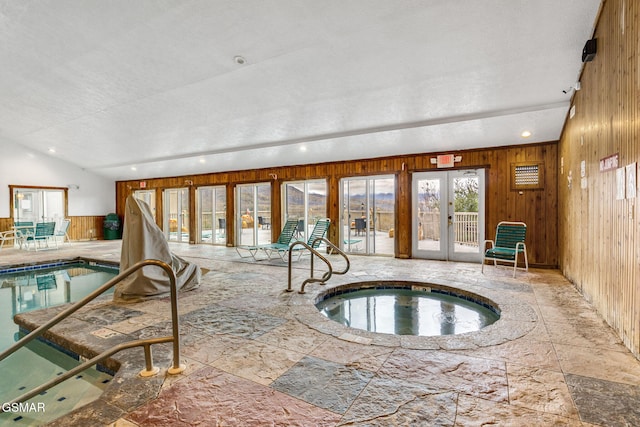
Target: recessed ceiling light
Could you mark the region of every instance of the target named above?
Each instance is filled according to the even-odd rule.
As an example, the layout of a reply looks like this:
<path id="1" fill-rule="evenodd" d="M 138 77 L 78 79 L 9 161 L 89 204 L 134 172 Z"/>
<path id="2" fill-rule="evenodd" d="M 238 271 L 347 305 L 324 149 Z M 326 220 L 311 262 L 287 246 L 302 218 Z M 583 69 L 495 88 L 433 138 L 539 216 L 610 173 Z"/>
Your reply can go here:
<path id="1" fill-rule="evenodd" d="M 47 150 L 51 153 L 55 153 L 56 152 L 55 148 L 52 147 Z"/>
<path id="2" fill-rule="evenodd" d="M 199 162 L 203 164 L 207 162 L 206 161 L 204 158 L 200 158 L 199 161 Z"/>
<path id="3" fill-rule="evenodd" d="M 300 151 L 304 152 L 307 151 L 307 147 L 303 145 L 303 146 L 300 147 Z"/>
<path id="4" fill-rule="evenodd" d="M 242 56 L 238 55 L 233 58 L 233 59 L 236 64 L 242 65 L 246 64 L 246 59 Z"/>
<path id="5" fill-rule="evenodd" d="M 138 169 L 134 166 L 132 166 L 131 169 L 132 171 L 136 171 Z"/>
<path id="6" fill-rule="evenodd" d="M 522 132 L 521 135 L 523 138 L 527 138 L 531 136 L 533 134 L 530 131 L 526 130 Z"/>

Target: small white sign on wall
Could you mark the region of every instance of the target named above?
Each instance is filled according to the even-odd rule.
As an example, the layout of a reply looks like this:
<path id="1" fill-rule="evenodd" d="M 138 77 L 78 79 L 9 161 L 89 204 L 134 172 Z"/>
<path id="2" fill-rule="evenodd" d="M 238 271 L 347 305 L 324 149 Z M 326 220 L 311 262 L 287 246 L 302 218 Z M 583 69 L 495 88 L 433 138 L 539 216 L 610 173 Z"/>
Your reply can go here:
<path id="1" fill-rule="evenodd" d="M 616 200 L 623 200 L 625 197 L 625 188 L 626 174 L 625 167 L 621 167 L 616 169 Z"/>
<path id="2" fill-rule="evenodd" d="M 586 173 L 586 161 L 582 160 L 580 164 L 581 187 L 581 189 L 586 189 L 588 184 L 587 182 Z"/>
<path id="3" fill-rule="evenodd" d="M 636 179 L 637 175 L 636 173 L 637 169 L 637 163 L 635 162 L 626 166 L 626 195 L 627 199 L 631 199 L 636 197 L 636 191 L 637 183 Z"/>

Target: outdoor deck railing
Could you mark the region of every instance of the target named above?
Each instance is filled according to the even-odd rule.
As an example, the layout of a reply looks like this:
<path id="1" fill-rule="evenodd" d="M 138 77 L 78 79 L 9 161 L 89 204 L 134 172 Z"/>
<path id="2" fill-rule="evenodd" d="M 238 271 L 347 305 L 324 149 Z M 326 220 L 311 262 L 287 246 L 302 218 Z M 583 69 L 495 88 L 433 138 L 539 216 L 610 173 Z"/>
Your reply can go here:
<path id="1" fill-rule="evenodd" d="M 470 246 L 478 246 L 478 213 L 474 212 L 454 212 L 453 226 L 455 234 L 455 243 Z M 420 213 L 420 222 L 422 227 L 420 239 L 440 240 L 440 212 Z"/>

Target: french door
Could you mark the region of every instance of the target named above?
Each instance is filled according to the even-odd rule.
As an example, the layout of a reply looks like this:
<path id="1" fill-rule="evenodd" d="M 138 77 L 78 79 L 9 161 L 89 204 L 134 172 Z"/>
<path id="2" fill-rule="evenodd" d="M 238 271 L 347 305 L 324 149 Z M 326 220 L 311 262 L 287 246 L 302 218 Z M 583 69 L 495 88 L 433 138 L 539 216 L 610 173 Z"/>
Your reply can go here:
<path id="1" fill-rule="evenodd" d="M 347 252 L 364 254 L 393 255 L 395 249 L 394 244 L 395 204 L 395 176 L 372 176 L 364 178 L 360 177 L 346 178 L 341 181 L 341 200 L 342 210 L 340 231 L 343 249 Z"/>
<path id="2" fill-rule="evenodd" d="M 271 243 L 271 232 L 270 227 L 263 226 L 266 219 L 271 219 L 271 187 L 270 183 L 238 185 L 236 188 L 236 227 L 237 245 L 257 245 Z"/>
<path id="3" fill-rule="evenodd" d="M 310 181 L 291 182 L 284 184 L 282 188 L 283 194 L 283 209 L 285 221 L 293 219 L 298 220 L 298 224 L 295 231 L 294 236 L 296 239 L 307 242 L 310 234 L 318 220 L 323 219 L 327 217 L 326 206 L 327 208 L 327 189 L 326 180 L 308 180 Z"/>
<path id="4" fill-rule="evenodd" d="M 168 241 L 181 242 L 189 242 L 189 188 L 175 188 L 173 189 L 165 189 L 163 201 L 164 209 L 164 232 Z"/>
<path id="5" fill-rule="evenodd" d="M 66 206 L 66 195 L 64 190 L 60 189 L 26 188 L 12 187 L 13 209 L 13 218 L 14 222 L 30 222 L 34 223 L 52 221 L 60 222 L 65 218 Z"/>
<path id="6" fill-rule="evenodd" d="M 226 243 L 226 186 L 216 186 L 214 187 L 199 187 L 197 193 L 198 227 L 198 243 L 222 244 Z"/>
<path id="7" fill-rule="evenodd" d="M 145 202 L 149 207 L 153 216 L 154 220 L 156 219 L 156 190 L 154 189 L 152 190 L 137 190 L 133 192 L 134 197 L 140 200 Z"/>
<path id="8" fill-rule="evenodd" d="M 484 169 L 426 172 L 413 174 L 412 230 L 413 256 L 417 258 L 458 261 L 479 262 L 481 258 L 481 247 L 485 237 L 484 227 L 485 175 Z"/>

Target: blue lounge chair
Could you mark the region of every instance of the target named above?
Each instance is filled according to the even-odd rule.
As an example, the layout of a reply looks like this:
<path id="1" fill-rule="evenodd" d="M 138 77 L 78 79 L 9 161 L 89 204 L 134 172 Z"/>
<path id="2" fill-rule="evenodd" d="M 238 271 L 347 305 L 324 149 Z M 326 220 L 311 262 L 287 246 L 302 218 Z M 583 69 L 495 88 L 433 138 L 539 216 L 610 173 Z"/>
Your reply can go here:
<path id="1" fill-rule="evenodd" d="M 279 237 L 275 243 L 261 245 L 245 246 L 239 246 L 235 248 L 241 258 L 246 258 L 249 256 L 243 256 L 240 250 L 246 250 L 254 260 L 258 260 L 255 255 L 257 254 L 259 250 L 263 250 L 269 259 L 273 252 L 283 248 L 288 248 L 294 234 L 298 221 L 296 220 L 287 220 L 281 232 Z"/>

